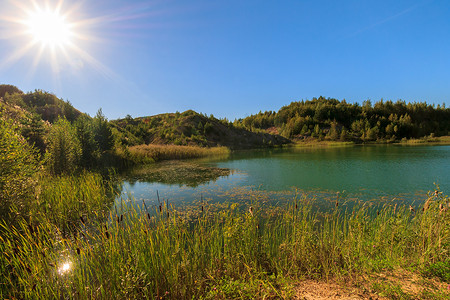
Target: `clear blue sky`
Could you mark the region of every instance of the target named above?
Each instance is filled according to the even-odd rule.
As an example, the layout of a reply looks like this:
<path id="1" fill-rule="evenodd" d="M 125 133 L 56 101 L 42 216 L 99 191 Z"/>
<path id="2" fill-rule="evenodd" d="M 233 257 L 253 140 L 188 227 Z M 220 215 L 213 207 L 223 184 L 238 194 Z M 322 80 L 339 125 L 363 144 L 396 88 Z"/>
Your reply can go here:
<path id="1" fill-rule="evenodd" d="M 277 110 L 293 101 L 322 96 L 355 102 L 402 99 L 409 102 L 420 101 L 450 106 L 450 1 L 442 0 L 370 1 L 366 0 L 342 1 L 329 0 L 265 1 L 224 0 L 220 1 L 136 1 L 130 0 L 62 1 L 61 13 L 67 13 L 67 21 L 73 25 L 73 45 L 54 50 L 53 57 L 48 46 L 39 55 L 39 44 L 21 52 L 30 41 L 30 34 L 19 35 L 25 25 L 19 23 L 33 7 L 30 0 L 2 0 L 0 6 L 0 83 L 14 84 L 25 91 L 41 89 L 53 92 L 59 97 L 69 101 L 77 108 L 93 116 L 100 107 L 110 120 L 130 114 L 135 117 L 190 109 L 231 119 L 242 117 L 264 110 Z M 35 0 L 36 4 L 48 2 L 50 8 L 59 1 Z"/>

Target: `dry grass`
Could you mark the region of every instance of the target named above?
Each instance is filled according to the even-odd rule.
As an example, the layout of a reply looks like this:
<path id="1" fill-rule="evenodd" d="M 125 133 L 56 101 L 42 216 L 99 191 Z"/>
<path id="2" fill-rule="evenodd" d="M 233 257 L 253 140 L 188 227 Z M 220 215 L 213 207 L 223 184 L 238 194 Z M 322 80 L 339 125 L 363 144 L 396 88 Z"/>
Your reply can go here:
<path id="1" fill-rule="evenodd" d="M 418 139 L 411 139 L 400 142 L 403 144 L 411 145 L 418 144 L 440 144 L 445 145 L 450 144 L 450 136 L 443 136 L 439 137 L 426 137 Z"/>
<path id="2" fill-rule="evenodd" d="M 140 160 L 145 161 L 158 161 L 176 159 L 182 159 L 199 158 L 211 156 L 223 155 L 227 155 L 231 152 L 228 148 L 224 147 L 211 147 L 211 148 L 195 146 L 162 145 L 155 145 L 151 144 L 149 145 L 141 145 L 130 147 L 129 150 L 134 159 L 138 161 Z"/>

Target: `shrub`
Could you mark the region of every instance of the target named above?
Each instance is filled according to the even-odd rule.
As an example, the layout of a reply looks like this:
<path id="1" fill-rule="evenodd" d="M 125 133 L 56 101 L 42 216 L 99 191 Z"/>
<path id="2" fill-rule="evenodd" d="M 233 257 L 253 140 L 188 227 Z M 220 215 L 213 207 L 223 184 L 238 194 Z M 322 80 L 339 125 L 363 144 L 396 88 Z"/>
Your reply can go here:
<path id="1" fill-rule="evenodd" d="M 29 206 L 29 202 L 34 198 L 36 183 L 37 183 L 36 176 L 39 170 L 39 163 L 37 157 L 37 151 L 31 146 L 27 142 L 19 133 L 18 128 L 9 121 L 6 121 L 0 118 L 0 214 L 8 220 L 10 215 L 10 206 L 15 205 L 19 211 L 25 213 Z"/>
<path id="2" fill-rule="evenodd" d="M 46 156 L 46 160 L 48 167 L 52 173 L 58 175 L 64 173 L 70 173 L 76 170 L 82 154 L 81 146 L 77 136 L 75 128 L 64 118 L 59 118 L 50 130 L 48 138 L 48 144 Z"/>

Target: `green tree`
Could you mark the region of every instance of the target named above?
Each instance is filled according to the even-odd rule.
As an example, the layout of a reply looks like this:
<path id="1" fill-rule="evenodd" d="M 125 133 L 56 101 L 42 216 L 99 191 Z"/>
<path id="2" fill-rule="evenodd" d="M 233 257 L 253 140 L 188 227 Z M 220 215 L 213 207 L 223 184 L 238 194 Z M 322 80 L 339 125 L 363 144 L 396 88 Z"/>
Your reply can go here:
<path id="1" fill-rule="evenodd" d="M 6 93 L 7 94 L 11 95 L 15 93 L 22 94 L 24 93 L 14 85 L 2 84 L 0 86 L 0 98 L 5 97 Z"/>
<path id="2" fill-rule="evenodd" d="M 95 115 L 93 125 L 94 133 L 94 137 L 99 149 L 100 153 L 102 154 L 112 149 L 114 145 L 114 137 L 109 122 L 103 114 L 101 109 L 99 109 L 96 116 Z"/>
<path id="3" fill-rule="evenodd" d="M 80 116 L 75 123 L 76 132 L 78 139 L 80 143 L 81 150 L 80 165 L 84 167 L 91 167 L 95 165 L 100 156 L 98 144 L 95 140 L 94 128 L 92 119 L 91 119 L 86 116 Z"/>
<path id="4" fill-rule="evenodd" d="M 10 209 L 11 205 L 15 205 L 20 212 L 27 213 L 30 202 L 35 197 L 35 189 L 37 182 L 37 176 L 40 169 L 40 165 L 38 159 L 38 152 L 31 146 L 27 142 L 20 134 L 18 128 L 10 121 L 5 120 L 0 117 L 0 215 L 6 219 L 11 218 Z"/>
<path id="5" fill-rule="evenodd" d="M 343 127 L 341 131 L 340 138 L 341 141 L 345 141 L 349 139 L 349 137 L 347 131 L 345 127 Z"/>
<path id="6" fill-rule="evenodd" d="M 52 173 L 58 175 L 64 173 L 73 173 L 77 168 L 81 157 L 82 151 L 80 143 L 77 136 L 76 129 L 64 118 L 59 118 L 53 125 L 50 130 L 48 137 L 48 143 L 46 155 L 46 161 L 49 168 Z"/>
<path id="7" fill-rule="evenodd" d="M 339 138 L 339 134 L 337 126 L 337 122 L 334 120 L 331 124 L 330 131 L 329 129 L 328 137 L 332 140 L 338 140 Z"/>

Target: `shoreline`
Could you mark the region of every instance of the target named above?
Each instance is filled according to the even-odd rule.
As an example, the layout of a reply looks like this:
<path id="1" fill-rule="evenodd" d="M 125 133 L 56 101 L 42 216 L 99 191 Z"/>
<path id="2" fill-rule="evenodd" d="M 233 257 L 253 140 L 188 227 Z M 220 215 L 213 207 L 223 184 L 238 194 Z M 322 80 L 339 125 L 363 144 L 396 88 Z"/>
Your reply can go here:
<path id="1" fill-rule="evenodd" d="M 286 147 L 316 147 L 320 148 L 325 147 L 345 147 L 359 145 L 399 145 L 403 146 L 430 145 L 450 145 L 450 136 L 442 136 L 440 137 L 429 137 L 417 139 L 404 139 L 397 141 L 391 142 L 387 140 L 374 141 L 364 142 L 344 141 L 340 141 L 320 140 L 316 139 L 294 140 L 292 144 L 283 146 Z"/>

